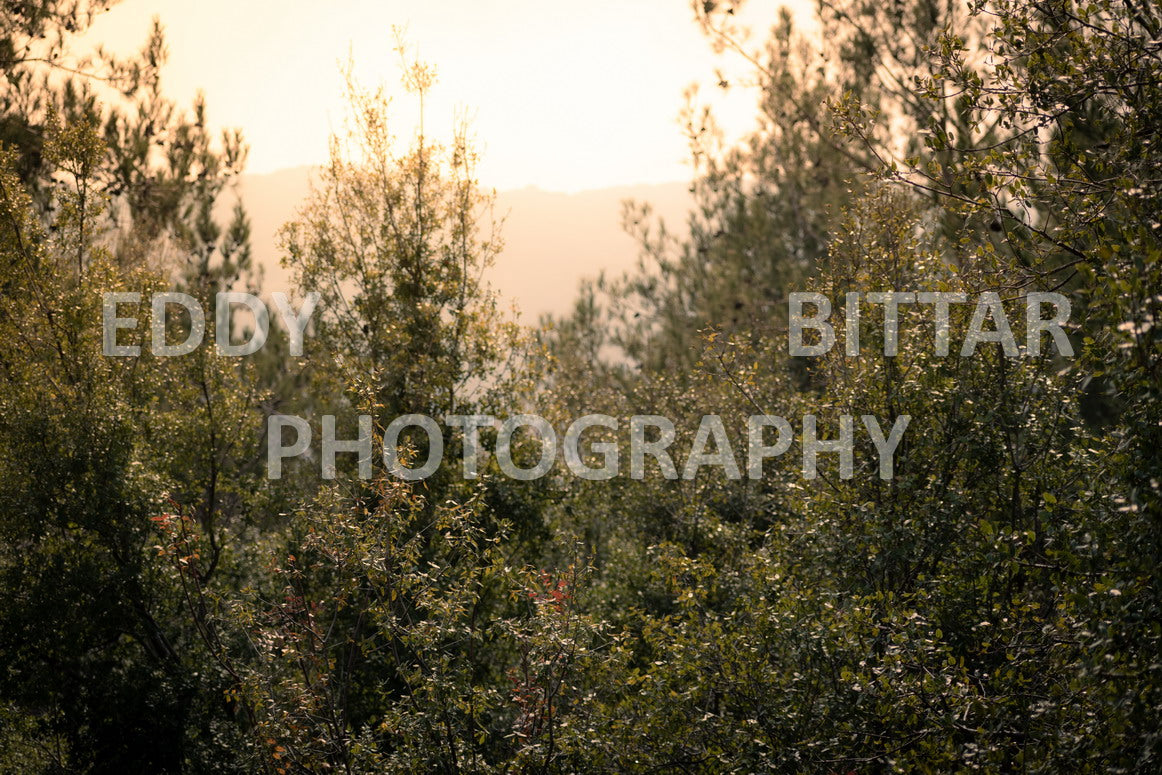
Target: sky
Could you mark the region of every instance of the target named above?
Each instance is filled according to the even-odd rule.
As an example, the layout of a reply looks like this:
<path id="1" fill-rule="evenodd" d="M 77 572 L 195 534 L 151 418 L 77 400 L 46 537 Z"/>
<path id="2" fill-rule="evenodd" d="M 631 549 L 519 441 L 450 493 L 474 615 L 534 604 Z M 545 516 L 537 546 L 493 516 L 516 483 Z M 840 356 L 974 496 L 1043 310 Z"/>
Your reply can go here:
<path id="1" fill-rule="evenodd" d="M 532 186 L 564 192 L 690 179 L 687 146 L 678 118 L 686 87 L 698 81 L 703 99 L 712 100 L 728 137 L 738 137 L 752 125 L 756 96 L 753 90 L 735 86 L 723 93 L 717 86 L 716 67 L 730 75 L 745 71 L 739 59 L 716 56 L 696 24 L 687 0 L 358 0 L 125 0 L 97 19 L 87 36 L 119 54 L 136 51 L 144 41 L 154 15 L 164 24 L 171 57 L 162 77 L 168 94 L 188 106 L 199 89 L 205 93 L 211 125 L 241 128 L 251 147 L 247 172 L 260 174 L 325 161 L 330 133 L 341 127 L 344 111 L 340 65 L 350 53 L 358 78 L 367 85 L 385 84 L 399 110 L 400 136 L 411 136 L 416 112 L 414 102 L 402 90 L 392 27 L 405 25 L 407 40 L 422 59 L 436 66 L 439 78 L 425 109 L 425 130 L 438 136 L 449 133 L 458 112 L 467 112 L 482 159 L 477 169 L 482 184 L 502 190 Z M 760 32 L 771 25 L 778 2 L 752 0 L 746 12 Z"/>

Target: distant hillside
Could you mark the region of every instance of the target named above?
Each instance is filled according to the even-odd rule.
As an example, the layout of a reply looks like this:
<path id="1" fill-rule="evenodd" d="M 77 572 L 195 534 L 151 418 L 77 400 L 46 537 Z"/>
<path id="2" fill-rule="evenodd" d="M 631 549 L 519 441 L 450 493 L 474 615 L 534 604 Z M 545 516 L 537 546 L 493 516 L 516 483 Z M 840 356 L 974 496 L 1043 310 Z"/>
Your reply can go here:
<path id="1" fill-rule="evenodd" d="M 533 187 L 498 193 L 497 218 L 505 218 L 502 231 L 505 247 L 488 277 L 506 300 L 515 300 L 525 322 L 534 322 L 541 313 L 569 310 L 581 278 L 596 276 L 602 270 L 615 275 L 635 265 L 638 254 L 636 242 L 621 230 L 621 204 L 626 198 L 649 202 L 672 229 L 684 223 L 691 201 L 685 182 L 653 185 L 626 186 L 569 194 L 546 191 Z M 261 175 L 243 175 L 237 183 L 252 222 L 252 240 L 256 261 L 265 269 L 267 290 L 287 288 L 289 274 L 280 267 L 275 235 L 282 224 L 292 218 L 308 193 L 311 167 L 299 167 Z"/>

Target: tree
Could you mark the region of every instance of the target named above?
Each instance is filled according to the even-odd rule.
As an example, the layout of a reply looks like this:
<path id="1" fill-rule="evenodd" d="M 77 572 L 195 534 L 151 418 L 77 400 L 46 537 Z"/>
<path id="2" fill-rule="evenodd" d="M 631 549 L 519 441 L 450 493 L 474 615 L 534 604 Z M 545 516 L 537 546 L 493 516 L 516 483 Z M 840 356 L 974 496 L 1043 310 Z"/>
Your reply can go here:
<path id="1" fill-rule="evenodd" d="M 1156 640 L 1157 500 L 1154 193 L 1158 66 L 1156 14 L 1136 6 L 1017 3 L 938 6 L 924 3 L 823 5 L 821 46 L 838 72 L 821 80 L 830 103 L 823 122 L 805 120 L 818 101 L 796 100 L 804 80 L 774 78 L 790 60 L 752 60 L 787 116 L 871 177 L 820 222 L 825 239 L 805 284 L 838 299 L 846 290 L 949 290 L 1003 295 L 1010 310 L 1034 290 L 1069 293 L 1084 358 L 1008 358 L 995 347 L 972 358 L 934 358 L 932 320 L 907 312 L 899 330 L 911 332 L 896 356 L 844 357 L 842 340 L 799 379 L 762 326 L 738 325 L 720 304 L 701 343 L 669 339 L 678 367 L 629 350 L 648 370 L 615 369 L 626 404 L 684 417 L 714 405 L 725 412 L 834 413 L 910 414 L 913 419 L 890 483 L 865 470 L 846 481 L 829 472 L 810 484 L 780 475 L 755 487 L 708 480 L 700 488 L 649 482 L 594 493 L 580 486 L 560 512 L 585 514 L 594 557 L 601 558 L 593 600 L 613 630 L 613 648 L 580 682 L 595 695 L 562 745 L 605 768 L 796 771 L 909 770 L 1149 771 L 1157 766 Z M 720 255 L 707 252 L 617 287 L 610 302 L 636 313 L 633 342 L 656 342 L 684 316 L 697 320 L 711 308 Z M 714 37 L 733 47 L 735 3 L 697 3 L 696 11 Z M 569 347 L 595 348 L 577 316 L 560 330 L 555 357 L 566 374 L 578 371 Z M 861 341 L 877 341 L 885 321 L 875 313 L 861 318 Z M 747 270 L 764 245 L 740 242 L 737 267 Z M 660 300 L 638 305 L 634 282 Z M 831 119 L 853 143 L 826 135 Z M 600 510 L 639 518 L 601 521 Z M 737 211 L 752 207 L 745 187 Z"/>
<path id="2" fill-rule="evenodd" d="M 234 423 L 249 410 L 221 380 L 212 389 L 223 403 L 211 417 L 174 406 L 183 365 L 146 357 L 119 359 L 101 357 L 101 300 L 105 291 L 161 291 L 178 275 L 193 284 L 199 274 L 228 287 L 245 268 L 246 236 L 243 220 L 220 242 L 208 210 L 243 159 L 239 137 L 227 136 L 223 151 L 212 148 L 200 103 L 192 121 L 162 96 L 157 72 L 165 56 L 159 25 L 138 60 L 93 63 L 71 57 L 71 37 L 102 4 L 37 3 L 4 7 L 6 40 L 15 57 L 4 62 L 3 117 L 14 146 L 3 149 L 2 170 L 2 363 L 5 413 L 0 434 L 4 545 L 0 560 L 4 597 L 1 652 L 12 667 L 1 684 L 0 701 L 15 733 L 5 736 L 4 746 L 34 752 L 25 770 L 94 772 L 216 770 L 234 759 L 230 714 L 217 698 L 219 680 L 174 614 L 175 593 L 158 574 L 148 516 L 158 512 L 167 492 L 195 504 L 214 528 L 224 501 L 244 491 L 232 463 L 248 456 L 235 451 L 219 476 L 212 465 L 222 447 L 205 457 L 180 445 L 218 423 Z M 208 457 L 208 490 L 183 480 Z M 198 272 L 186 274 L 178 264 L 189 252 L 199 255 Z M 210 267 L 210 254 L 225 257 Z M 226 510 L 238 516 L 236 500 Z"/>
<path id="3" fill-rule="evenodd" d="M 300 216 L 282 230 L 283 248 L 299 288 L 320 293 L 320 317 L 316 338 L 320 352 L 342 353 L 334 359 L 346 379 L 369 380 L 360 399 L 388 414 L 454 412 L 468 405 L 472 392 L 495 368 L 505 350 L 494 333 L 499 324 L 495 300 L 481 277 L 502 246 L 494 224 L 488 225 L 492 197 L 482 193 L 474 176 L 475 155 L 464 124 L 459 125 L 448 148 L 436 144 L 424 132 L 422 119 L 410 146 L 402 151 L 393 132 L 388 100 L 382 91 L 363 91 L 348 69 L 347 86 L 351 122 L 345 135 L 332 138 L 331 157 Z M 421 105 L 436 76 L 430 65 L 408 61 L 401 41 L 398 51 L 404 60 L 404 83 Z"/>

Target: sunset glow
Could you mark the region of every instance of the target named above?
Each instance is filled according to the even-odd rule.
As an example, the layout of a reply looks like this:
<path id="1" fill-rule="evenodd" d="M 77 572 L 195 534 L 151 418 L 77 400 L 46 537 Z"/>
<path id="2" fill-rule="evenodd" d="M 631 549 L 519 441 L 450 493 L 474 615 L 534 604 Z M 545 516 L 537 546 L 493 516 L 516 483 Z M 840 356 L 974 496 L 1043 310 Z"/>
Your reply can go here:
<path id="1" fill-rule="evenodd" d="M 483 154 L 479 172 L 483 184 L 503 189 L 531 185 L 563 191 L 685 179 L 689 173 L 685 138 L 677 119 L 686 87 L 698 82 L 701 100 L 712 100 L 728 136 L 744 132 L 753 123 L 755 91 L 735 85 L 725 92 L 717 86 L 716 69 L 739 71 L 739 60 L 714 55 L 683 0 L 650 0 L 630 4 L 611 1 L 563 4 L 521 0 L 499 4 L 452 0 L 418 3 L 347 0 L 327 4 L 291 1 L 173 3 L 162 0 L 127 0 L 101 16 L 87 35 L 117 52 L 133 52 L 144 40 L 154 15 L 164 23 L 171 57 L 163 75 L 168 93 L 188 103 L 200 88 L 206 95 L 213 124 L 241 127 L 251 146 L 248 172 L 263 173 L 324 160 L 329 134 L 343 118 L 341 63 L 351 54 L 359 78 L 369 84 L 383 83 L 398 95 L 398 56 L 393 50 L 392 26 L 405 27 L 408 40 L 420 57 L 436 66 L 440 78 L 426 113 L 430 129 L 440 135 L 460 111 L 468 112 Z M 756 3 L 747 10 L 763 31 L 774 16 L 775 3 Z M 417 110 L 400 94 L 400 131 L 409 133 Z"/>

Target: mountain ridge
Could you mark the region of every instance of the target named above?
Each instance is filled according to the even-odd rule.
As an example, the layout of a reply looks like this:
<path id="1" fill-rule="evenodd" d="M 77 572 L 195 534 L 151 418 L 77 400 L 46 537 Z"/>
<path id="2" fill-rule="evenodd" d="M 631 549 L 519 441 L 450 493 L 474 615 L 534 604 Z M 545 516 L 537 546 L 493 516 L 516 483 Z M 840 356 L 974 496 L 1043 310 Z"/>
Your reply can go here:
<path id="1" fill-rule="evenodd" d="M 636 266 L 639 254 L 637 243 L 621 229 L 621 202 L 630 199 L 651 204 L 655 218 L 662 218 L 670 228 L 683 224 L 693 204 L 686 182 L 622 185 L 571 192 L 550 191 L 533 185 L 497 192 L 495 212 L 504 246 L 485 277 L 499 293 L 504 307 L 514 301 L 524 322 L 532 322 L 544 314 L 565 314 L 571 307 L 581 280 L 601 273 L 616 276 Z M 251 220 L 251 240 L 255 263 L 263 269 L 265 291 L 289 289 L 290 273 L 280 265 L 276 232 L 296 215 L 309 194 L 312 166 L 301 166 L 257 174 L 242 174 L 233 185 Z"/>

